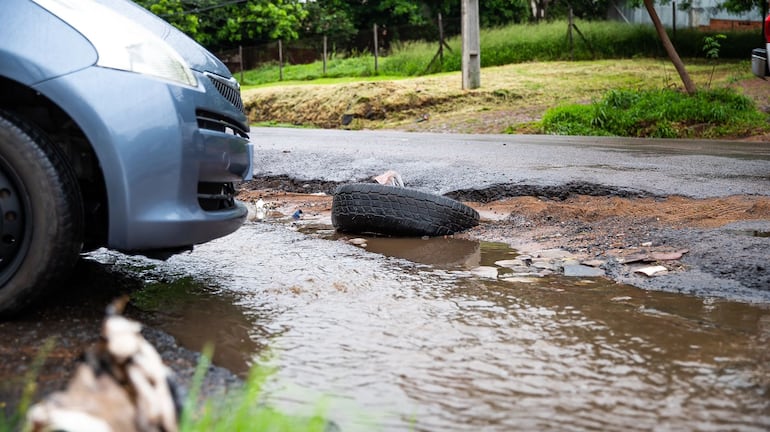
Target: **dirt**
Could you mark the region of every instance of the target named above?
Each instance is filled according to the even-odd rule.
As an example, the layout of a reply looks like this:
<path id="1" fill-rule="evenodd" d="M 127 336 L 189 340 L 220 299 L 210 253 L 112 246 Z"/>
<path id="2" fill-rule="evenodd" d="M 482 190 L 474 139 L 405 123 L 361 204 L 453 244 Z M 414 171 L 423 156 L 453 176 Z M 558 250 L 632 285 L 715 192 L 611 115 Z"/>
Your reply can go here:
<path id="1" fill-rule="evenodd" d="M 767 271 L 770 240 L 770 197 L 741 195 L 704 199 L 695 199 L 679 196 L 660 197 L 636 196 L 595 185 L 570 184 L 559 187 L 531 188 L 497 186 L 491 190 L 463 191 L 447 194 L 478 210 L 482 222 L 476 227 L 456 236 L 485 241 L 504 242 L 523 253 L 552 248 L 566 249 L 584 260 L 600 260 L 611 279 L 644 288 L 728 298 L 737 300 L 770 302 L 770 275 Z M 333 182 L 298 182 L 288 178 L 274 177 L 258 179 L 243 185 L 238 197 L 249 203 L 261 198 L 275 211 L 288 215 L 300 208 L 311 219 L 330 220 Z M 664 266 L 669 270 L 665 276 L 651 278 L 634 272 L 631 261 Z M 652 257 L 674 252 L 681 254 L 681 258 L 660 260 L 653 259 L 639 260 L 639 257 Z"/>

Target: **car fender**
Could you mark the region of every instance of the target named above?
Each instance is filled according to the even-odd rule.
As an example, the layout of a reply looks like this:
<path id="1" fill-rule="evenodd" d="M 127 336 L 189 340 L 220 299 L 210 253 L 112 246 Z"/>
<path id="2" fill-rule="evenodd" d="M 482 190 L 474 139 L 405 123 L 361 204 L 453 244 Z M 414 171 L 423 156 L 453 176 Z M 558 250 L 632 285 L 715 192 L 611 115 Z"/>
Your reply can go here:
<path id="1" fill-rule="evenodd" d="M 3 0 L 0 9 L 0 40 L 13 40 L 14 44 L 4 44 L 0 49 L 0 75 L 28 86 L 95 65 L 98 58 L 96 51 L 89 41 L 69 25 L 36 4 L 27 0 Z"/>

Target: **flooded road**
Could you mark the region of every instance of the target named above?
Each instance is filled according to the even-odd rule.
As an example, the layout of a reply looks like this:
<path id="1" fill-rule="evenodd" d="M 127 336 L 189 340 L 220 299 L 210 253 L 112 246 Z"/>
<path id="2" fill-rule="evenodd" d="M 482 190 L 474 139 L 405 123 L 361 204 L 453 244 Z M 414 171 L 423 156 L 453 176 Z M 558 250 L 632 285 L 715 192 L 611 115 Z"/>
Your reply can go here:
<path id="1" fill-rule="evenodd" d="M 131 302 L 155 317 L 150 324 L 172 333 L 185 347 L 198 351 L 206 340 L 216 341 L 215 363 L 244 375 L 254 363 L 277 367 L 268 385 L 271 402 L 294 413 L 315 412 L 321 407 L 345 431 L 502 430 L 768 430 L 770 419 L 770 306 L 645 291 L 598 278 L 505 278 L 508 270 L 494 263 L 513 258 L 517 253 L 503 244 L 454 239 L 402 239 L 366 238 L 366 248 L 343 241 L 326 224 L 300 230 L 288 222 L 247 224 L 231 236 L 197 247 L 194 252 L 159 262 L 107 252 L 94 254 L 92 258 L 130 273 L 146 284 Z M 473 272 L 478 267 L 498 267 L 495 272 Z"/>

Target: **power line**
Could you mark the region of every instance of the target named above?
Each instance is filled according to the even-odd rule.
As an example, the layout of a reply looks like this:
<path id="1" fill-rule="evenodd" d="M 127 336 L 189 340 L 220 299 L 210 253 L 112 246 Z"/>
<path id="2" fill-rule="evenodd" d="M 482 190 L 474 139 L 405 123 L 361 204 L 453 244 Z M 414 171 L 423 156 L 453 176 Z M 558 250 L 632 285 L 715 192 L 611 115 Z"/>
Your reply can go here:
<path id="1" fill-rule="evenodd" d="M 163 18 L 165 18 L 182 14 L 187 14 L 205 12 L 211 10 L 236 4 L 243 3 L 247 2 L 249 0 L 231 0 L 220 3 L 208 6 L 203 7 L 199 7 L 192 9 L 168 14 L 160 15 Z"/>

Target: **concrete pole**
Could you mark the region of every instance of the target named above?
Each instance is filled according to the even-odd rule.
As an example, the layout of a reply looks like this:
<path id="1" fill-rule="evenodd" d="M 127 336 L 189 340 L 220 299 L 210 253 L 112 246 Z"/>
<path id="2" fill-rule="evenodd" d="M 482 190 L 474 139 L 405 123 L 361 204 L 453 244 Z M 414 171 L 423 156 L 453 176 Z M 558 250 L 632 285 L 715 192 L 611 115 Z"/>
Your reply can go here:
<path id="1" fill-rule="evenodd" d="M 478 0 L 462 0 L 462 86 L 463 89 L 475 89 L 480 87 L 480 39 L 479 35 L 480 31 L 478 5 Z"/>

